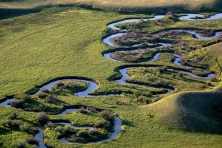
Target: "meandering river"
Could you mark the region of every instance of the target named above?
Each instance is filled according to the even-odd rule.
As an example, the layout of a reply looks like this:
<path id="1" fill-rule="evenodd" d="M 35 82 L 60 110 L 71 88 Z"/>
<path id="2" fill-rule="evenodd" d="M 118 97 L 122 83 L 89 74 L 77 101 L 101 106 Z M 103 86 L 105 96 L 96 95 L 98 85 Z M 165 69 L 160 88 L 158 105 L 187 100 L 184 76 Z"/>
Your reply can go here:
<path id="1" fill-rule="evenodd" d="M 81 97 L 96 97 L 92 95 L 89 95 L 89 91 L 90 92 L 94 90 L 98 87 L 98 84 L 94 82 L 86 80 L 80 79 L 59 79 L 61 80 L 56 80 L 48 83 L 41 87 L 40 86 L 39 90 L 35 93 L 30 96 L 35 96 L 37 95 L 45 89 L 49 89 L 51 88 L 57 83 L 62 80 L 79 80 L 87 83 L 89 87 L 85 90 L 81 92 L 75 93 L 74 95 Z M 108 24 L 108 28 L 109 28 L 120 31 L 118 33 L 111 35 L 103 40 L 106 44 L 112 47 L 117 47 L 116 45 L 111 42 L 111 39 L 125 35 L 127 30 L 121 30 L 120 28 L 116 27 L 116 25 L 124 23 L 135 22 L 141 20 L 141 19 L 127 19 L 125 20 L 119 21 L 114 23 Z M 193 21 L 210 20 L 222 18 L 222 13 L 218 13 L 218 14 L 213 15 L 208 18 L 201 18 L 199 17 L 204 17 L 204 15 L 198 14 L 186 14 L 183 16 L 179 17 L 180 20 L 189 20 Z M 90 143 L 88 144 L 94 144 L 100 142 L 106 142 L 114 139 L 119 135 L 121 131 L 122 121 L 119 117 L 115 117 L 114 122 L 114 131 L 108 139 Z M 131 77 L 127 74 L 127 70 L 132 67 L 128 67 L 126 68 L 118 69 L 122 76 L 121 79 L 114 81 L 123 85 L 128 84 L 125 80 Z M 210 37 L 204 37 L 194 31 L 190 30 L 181 30 L 193 35 L 197 38 L 206 40 L 220 36 L 222 32 L 220 31 L 216 32 L 214 36 Z M 44 134 L 44 129 L 42 128 L 38 128 L 40 132 L 35 135 L 39 140 L 39 146 L 40 148 L 44 148 L 46 147 L 43 140 Z M 203 71 L 208 75 L 204 77 L 197 76 L 189 72 L 185 71 L 179 71 L 181 72 L 195 78 L 200 78 L 209 79 L 214 76 L 216 75 L 212 73 L 210 73 L 206 70 Z M 14 100 L 13 96 L 12 98 L 3 99 L 5 100 L 0 105 L 1 106 L 8 107 L 12 107 L 9 103 L 13 101 Z M 65 110 L 59 114 L 57 115 L 59 116 L 63 116 L 69 113 L 70 113 L 74 112 L 78 110 L 77 108 L 71 108 Z M 174 64 L 178 66 L 183 66 L 180 62 L 181 56 L 177 54 L 174 54 L 175 57 Z M 72 127 L 73 128 L 84 128 L 88 129 L 92 127 L 78 127 L 74 126 L 67 122 L 58 122 L 60 123 L 53 122 L 53 124 L 57 124 L 68 125 Z M 155 17 L 147 19 L 143 19 L 145 21 L 150 21 L 160 19 L 164 17 L 164 15 L 156 15 Z M 148 60 L 148 62 L 153 62 L 160 57 L 161 53 L 162 52 L 157 52 L 151 60 Z M 110 52 L 110 53 L 103 54 L 105 58 L 118 62 L 122 62 L 120 61 L 112 58 L 111 59 L 110 54 L 114 52 Z M 68 144 L 73 144 L 72 142 L 68 142 L 64 136 L 63 138 L 59 139 L 62 142 L 64 142 Z M 173 45 L 170 44 L 162 43 L 158 43 L 164 47 L 168 47 Z M 174 90 L 170 89 L 167 89 L 169 90 L 165 93 L 170 93 Z M 135 47 L 140 45 L 134 45 L 131 47 Z M 175 69 L 167 69 L 167 70 L 171 71 Z M 172 31 L 176 31 L 178 30 L 174 30 Z"/>

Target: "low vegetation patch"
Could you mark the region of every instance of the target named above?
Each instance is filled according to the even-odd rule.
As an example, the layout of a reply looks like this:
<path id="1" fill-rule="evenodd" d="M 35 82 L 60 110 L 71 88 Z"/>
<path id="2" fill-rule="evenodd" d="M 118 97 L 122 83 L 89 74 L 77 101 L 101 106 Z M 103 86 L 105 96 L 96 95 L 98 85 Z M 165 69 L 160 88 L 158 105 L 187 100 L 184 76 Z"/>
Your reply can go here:
<path id="1" fill-rule="evenodd" d="M 56 124 L 53 128 L 49 128 L 55 130 L 58 132 L 58 138 L 66 137 L 69 142 L 80 143 L 85 143 L 94 142 L 106 139 L 110 136 L 113 131 L 114 122 L 114 118 L 115 116 L 113 112 L 109 110 L 103 110 L 103 111 L 92 114 L 98 118 L 94 124 L 92 124 L 92 127 L 87 129 L 88 128 L 77 128 L 79 127 L 73 128 L 67 125 L 63 126 L 62 124 L 57 126 Z M 86 114 L 90 115 L 90 114 L 86 112 Z"/>

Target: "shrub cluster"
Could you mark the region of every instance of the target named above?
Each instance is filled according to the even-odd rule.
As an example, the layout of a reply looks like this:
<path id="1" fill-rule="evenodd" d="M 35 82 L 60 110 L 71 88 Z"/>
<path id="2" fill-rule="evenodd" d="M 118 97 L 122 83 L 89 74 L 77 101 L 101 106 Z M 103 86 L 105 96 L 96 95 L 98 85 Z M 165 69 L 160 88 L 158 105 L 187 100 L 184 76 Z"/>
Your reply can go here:
<path id="1" fill-rule="evenodd" d="M 22 124 L 24 125 L 20 125 L 19 127 L 22 132 L 30 133 L 31 134 L 39 132 L 37 131 L 39 130 L 35 127 L 32 127 L 26 124 Z"/>
<path id="2" fill-rule="evenodd" d="M 44 112 L 41 112 L 37 114 L 36 119 L 41 125 L 42 123 L 42 125 L 47 123 L 50 119 L 48 115 Z"/>
<path id="3" fill-rule="evenodd" d="M 15 99 L 12 103 L 11 101 L 11 106 L 14 107 L 19 108 L 23 108 L 24 104 L 24 103 L 28 103 L 30 101 L 31 97 L 29 95 L 25 94 L 20 94 L 15 96 Z"/>
<path id="4" fill-rule="evenodd" d="M 156 97 L 158 98 L 149 98 L 142 96 L 141 96 L 137 98 L 137 101 L 140 102 L 147 104 L 153 103 L 159 100 L 161 98 Z"/>
<path id="5" fill-rule="evenodd" d="M 61 90 L 65 89 L 73 93 L 81 91 L 86 89 L 87 85 L 87 83 L 81 81 L 71 80 L 66 80 L 62 81 L 59 81 L 52 89 L 56 90 L 57 89 Z"/>
<path id="6" fill-rule="evenodd" d="M 144 97 L 151 97 L 152 95 L 152 93 L 147 91 L 141 91 L 143 92 L 137 91 L 135 91 L 134 94 L 134 96 L 137 98 L 146 96 Z"/>
<path id="7" fill-rule="evenodd" d="M 20 120 L 3 120 L 1 123 L 2 126 L 7 127 L 15 128 L 19 128 L 20 125 L 22 125 L 22 121 Z"/>
<path id="8" fill-rule="evenodd" d="M 102 119 L 104 120 L 100 120 L 96 121 L 93 127 L 96 128 L 102 128 L 107 129 L 109 126 L 109 124 L 106 120 Z"/>
<path id="9" fill-rule="evenodd" d="M 46 97 L 45 100 L 47 103 L 53 103 L 57 101 L 58 101 L 58 99 L 51 95 L 50 95 Z"/>
<path id="10" fill-rule="evenodd" d="M 89 135 L 97 136 L 99 134 L 99 130 L 96 128 L 90 128 L 88 131 Z"/>
<path id="11" fill-rule="evenodd" d="M 13 111 L 10 115 L 9 119 L 13 120 L 17 118 L 17 114 L 14 112 Z"/>
<path id="12" fill-rule="evenodd" d="M 63 133 L 64 131 L 63 127 L 61 126 L 57 126 L 56 129 L 56 131 L 60 132 L 58 133 Z"/>
<path id="13" fill-rule="evenodd" d="M 90 106 L 86 108 L 88 109 L 87 110 L 91 112 L 97 112 L 96 108 Z"/>
<path id="14" fill-rule="evenodd" d="M 77 132 L 76 136 L 83 138 L 88 138 L 90 136 L 98 136 L 100 132 L 99 131 L 97 128 L 91 128 L 88 130 L 82 130 Z"/>
<path id="15" fill-rule="evenodd" d="M 179 78 L 182 78 L 184 75 L 184 73 L 180 72 L 177 74 Z"/>
<path id="16" fill-rule="evenodd" d="M 87 113 L 87 111 L 84 107 L 80 107 L 79 110 L 80 113 Z"/>
<path id="17" fill-rule="evenodd" d="M 85 130 L 77 132 L 76 136 L 84 138 L 90 137 L 89 136 L 88 130 Z"/>
<path id="18" fill-rule="evenodd" d="M 38 145 L 39 144 L 39 140 L 35 137 L 27 137 L 26 140 L 27 143 L 32 144 Z"/>
<path id="19" fill-rule="evenodd" d="M 38 95 L 39 98 L 44 99 L 49 95 L 45 92 L 40 92 Z"/>
<path id="20" fill-rule="evenodd" d="M 70 126 L 66 125 L 67 126 L 62 127 L 64 126 L 58 126 L 56 127 L 56 131 L 57 131 L 63 135 L 69 135 L 77 132 L 76 131 L 76 130 L 71 128 Z"/>
<path id="21" fill-rule="evenodd" d="M 108 110 L 104 110 L 99 114 L 103 117 L 102 118 L 108 121 L 113 121 L 115 116 L 112 111 Z"/>
<path id="22" fill-rule="evenodd" d="M 26 141 L 21 139 L 19 140 L 18 140 L 12 143 L 12 146 L 16 148 L 25 148 L 26 144 Z"/>
<path id="23" fill-rule="evenodd" d="M 46 109 L 46 107 L 44 105 L 40 104 L 38 105 L 33 106 L 32 110 L 37 112 L 40 111 L 45 111 Z"/>

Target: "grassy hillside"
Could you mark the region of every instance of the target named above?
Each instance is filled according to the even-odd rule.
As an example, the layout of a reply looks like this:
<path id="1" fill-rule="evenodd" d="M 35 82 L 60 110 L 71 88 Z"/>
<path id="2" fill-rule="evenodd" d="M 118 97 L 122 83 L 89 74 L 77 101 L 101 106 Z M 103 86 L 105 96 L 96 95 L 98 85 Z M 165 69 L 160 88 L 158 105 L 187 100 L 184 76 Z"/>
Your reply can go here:
<path id="1" fill-rule="evenodd" d="M 166 7 L 183 8 L 189 10 L 200 10 L 198 9 L 204 8 L 211 9 L 220 8 L 219 4 L 221 4 L 219 0 L 194 0 L 196 1 L 190 0 L 183 1 L 181 0 L 176 0 L 172 1 L 162 0 L 157 1 L 149 0 L 136 1 L 130 0 L 120 0 L 122 1 L 114 0 L 39 0 L 22 0 L 18 1 L 14 0 L 2 0 L 0 3 L 0 7 L 7 8 L 11 7 L 12 8 L 27 8 L 41 6 L 59 4 L 69 4 L 86 5 L 94 7 L 105 8 L 119 10 L 119 11 L 128 9 L 129 11 L 134 10 L 144 10 L 148 8 L 161 8 Z"/>
<path id="2" fill-rule="evenodd" d="M 221 71 L 222 65 L 222 58 L 221 53 L 222 47 L 221 49 L 222 43 L 218 43 L 218 44 L 213 45 L 207 48 L 206 49 L 206 50 L 210 56 L 211 54 L 216 59 L 218 63 L 217 66 L 218 68 L 216 69 L 220 69 Z M 216 67 L 216 65 L 214 66 Z"/>
<path id="3" fill-rule="evenodd" d="M 201 132 L 206 133 L 217 134 L 221 132 L 221 123 L 216 119 L 212 118 L 213 110 L 216 106 L 222 103 L 221 95 L 222 97 L 221 89 L 219 89 L 215 91 L 197 92 L 189 92 L 181 93 L 168 97 L 163 100 L 158 102 L 158 103 L 152 105 L 151 104 L 149 109 L 152 108 L 155 112 L 158 111 L 157 115 L 160 119 L 163 124 L 168 124 L 172 128 L 188 131 L 193 132 Z M 164 110 L 166 112 L 161 112 Z"/>

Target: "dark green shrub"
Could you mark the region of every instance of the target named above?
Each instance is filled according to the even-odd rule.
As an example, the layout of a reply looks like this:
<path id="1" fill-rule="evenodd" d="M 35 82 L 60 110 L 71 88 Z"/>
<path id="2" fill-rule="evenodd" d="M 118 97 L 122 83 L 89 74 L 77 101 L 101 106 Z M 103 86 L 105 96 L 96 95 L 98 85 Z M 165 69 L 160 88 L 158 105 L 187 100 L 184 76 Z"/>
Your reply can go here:
<path id="1" fill-rule="evenodd" d="M 174 80 L 176 78 L 176 74 L 174 73 L 172 73 L 171 76 Z"/>
<path id="2" fill-rule="evenodd" d="M 2 122 L 1 120 L 1 125 L 5 127 L 8 127 L 19 128 L 20 125 L 22 125 L 22 121 L 20 120 L 3 120 Z"/>
<path id="3" fill-rule="evenodd" d="M 42 99 L 44 99 L 49 95 L 47 93 L 43 92 L 42 92 L 38 94 L 38 97 Z"/>
<path id="4" fill-rule="evenodd" d="M 55 86 L 55 88 L 59 89 L 63 89 L 64 87 L 64 83 L 60 82 L 58 82 Z"/>
<path id="5" fill-rule="evenodd" d="M 88 132 L 89 134 L 95 136 L 99 134 L 99 130 L 96 128 L 90 128 Z"/>
<path id="6" fill-rule="evenodd" d="M 17 114 L 14 112 L 13 111 L 10 115 L 9 119 L 13 120 L 17 118 Z"/>
<path id="7" fill-rule="evenodd" d="M 107 79 L 111 81 L 112 80 L 117 80 L 121 78 L 122 76 L 119 72 L 115 72 Z"/>
<path id="8" fill-rule="evenodd" d="M 27 143 L 32 144 L 38 145 L 39 141 L 36 137 L 27 137 L 26 140 Z"/>
<path id="9" fill-rule="evenodd" d="M 12 145 L 13 147 L 18 148 L 25 148 L 26 144 L 25 140 L 18 140 L 12 143 Z"/>
<path id="10" fill-rule="evenodd" d="M 22 125 L 22 121 L 20 120 L 9 120 L 11 121 L 10 124 L 12 127 L 19 128 L 20 125 Z"/>
<path id="11" fill-rule="evenodd" d="M 63 127 L 63 128 L 66 133 L 70 133 L 72 129 L 70 126 L 66 125 Z"/>
<path id="12" fill-rule="evenodd" d="M 122 105 L 122 102 L 118 100 L 116 100 L 115 104 L 118 105 Z"/>
<path id="13" fill-rule="evenodd" d="M 37 106 L 36 105 L 33 107 L 33 111 L 37 111 L 35 112 L 41 111 L 45 111 L 46 109 L 46 107 L 44 105 L 40 104 Z"/>
<path id="14" fill-rule="evenodd" d="M 80 107 L 79 110 L 80 113 L 87 113 L 87 112 L 84 107 Z"/>
<path id="15" fill-rule="evenodd" d="M 182 78 L 184 75 L 182 72 L 179 72 L 178 75 L 178 77 Z"/>
<path id="16" fill-rule="evenodd" d="M 41 112 L 37 114 L 36 119 L 40 124 L 46 124 L 50 119 L 46 113 L 45 112 Z"/>
<path id="17" fill-rule="evenodd" d="M 138 91 L 134 91 L 133 93 L 136 98 L 138 98 L 140 96 L 140 92 Z"/>
<path id="18" fill-rule="evenodd" d="M 96 112 L 96 109 L 93 107 L 87 107 L 87 111 L 88 110 L 91 112 Z"/>
<path id="19" fill-rule="evenodd" d="M 96 121 L 93 127 L 96 128 L 102 128 L 107 129 L 109 125 L 108 125 L 107 121 L 103 120 L 100 120 Z"/>
<path id="20" fill-rule="evenodd" d="M 2 126 L 6 127 L 7 125 L 7 121 L 9 120 L 2 120 L 1 123 Z"/>
<path id="21" fill-rule="evenodd" d="M 50 121 L 46 123 L 48 124 L 45 126 L 49 127 L 52 127 L 53 125 L 54 124 Z"/>
<path id="22" fill-rule="evenodd" d="M 79 137 L 85 138 L 89 137 L 88 131 L 86 130 L 82 131 L 77 132 L 76 136 L 77 135 Z"/>
<path id="23" fill-rule="evenodd" d="M 160 73 L 161 73 L 167 70 L 167 67 L 166 66 L 162 66 L 161 68 L 160 66 Z"/>
<path id="24" fill-rule="evenodd" d="M 63 127 L 62 126 L 58 126 L 54 129 L 56 129 L 56 131 L 60 132 L 58 133 L 63 133 L 64 131 Z"/>
<path id="25" fill-rule="evenodd" d="M 211 85 L 211 81 L 209 79 L 207 82 L 206 80 L 206 85 L 210 86 Z"/>
<path id="26" fill-rule="evenodd" d="M 29 95 L 25 94 L 20 94 L 15 96 L 15 100 L 12 102 L 11 101 L 11 105 L 12 107 L 21 108 L 23 107 L 24 103 L 28 103 L 30 101 L 31 97 Z"/>
<path id="27" fill-rule="evenodd" d="M 11 106 L 17 108 L 22 108 L 24 103 L 24 101 L 22 100 L 13 100 L 15 101 L 11 102 Z"/>
<path id="28" fill-rule="evenodd" d="M 50 91 L 47 89 L 43 89 L 42 92 L 47 93 Z"/>
<path id="29" fill-rule="evenodd" d="M 15 96 L 15 100 L 21 100 L 25 102 L 28 102 L 31 97 L 29 95 L 25 94 L 20 94 Z"/>
<path id="30" fill-rule="evenodd" d="M 22 132 L 27 132 L 25 133 L 33 134 L 38 132 L 38 129 L 35 127 L 30 127 L 29 125 L 25 124 L 24 125 L 20 125 L 19 127 Z"/>
<path id="31" fill-rule="evenodd" d="M 48 95 L 45 99 L 46 102 L 48 103 L 52 103 L 58 100 L 58 99 L 51 95 L 49 97 Z"/>
<path id="32" fill-rule="evenodd" d="M 106 120 L 109 121 L 113 121 L 115 116 L 114 115 L 112 111 L 108 110 L 105 110 L 101 112 L 101 116 Z"/>
<path id="33" fill-rule="evenodd" d="M 150 100 L 144 96 L 139 96 L 137 99 L 138 102 L 143 102 L 141 103 L 149 104 L 150 102 Z"/>
<path id="34" fill-rule="evenodd" d="M 27 124 L 23 124 L 25 125 L 20 125 L 19 127 L 22 132 L 27 132 L 31 129 L 30 128 Z"/>
<path id="35" fill-rule="evenodd" d="M 143 91 L 140 93 L 140 95 L 148 97 L 151 97 L 152 93 L 151 92 Z"/>
<path id="36" fill-rule="evenodd" d="M 209 79 L 213 82 L 216 82 L 217 78 L 214 76 Z"/>

